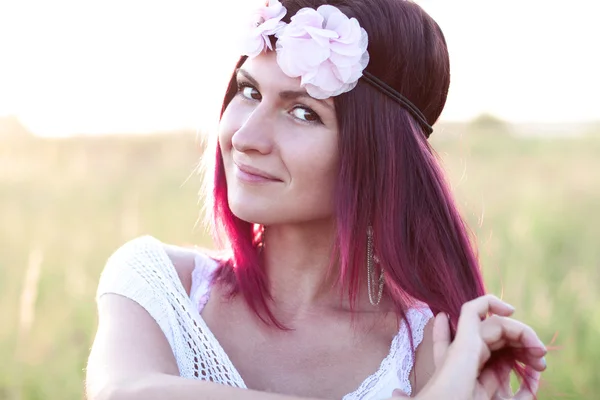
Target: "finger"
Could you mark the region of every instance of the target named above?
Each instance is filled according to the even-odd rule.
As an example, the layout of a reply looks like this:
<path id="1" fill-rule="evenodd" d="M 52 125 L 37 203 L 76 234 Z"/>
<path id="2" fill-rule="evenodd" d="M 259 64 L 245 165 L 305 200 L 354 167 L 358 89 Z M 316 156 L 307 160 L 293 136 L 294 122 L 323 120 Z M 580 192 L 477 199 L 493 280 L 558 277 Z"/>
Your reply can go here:
<path id="1" fill-rule="evenodd" d="M 526 368 L 525 379 L 522 383 L 518 391 L 512 400 L 534 400 L 539 388 L 539 384 L 541 373 L 530 368 Z M 528 388 L 527 382 L 530 386 Z"/>
<path id="2" fill-rule="evenodd" d="M 543 357 L 547 352 L 546 348 L 533 329 L 521 322 L 513 319 L 493 315 L 481 323 L 480 334 L 482 339 L 492 352 L 505 347 L 511 347 L 523 349 L 525 351 L 517 352 L 517 358 L 527 365 L 530 365 L 539 371 L 543 371 L 546 367 Z"/>
<path id="3" fill-rule="evenodd" d="M 490 348 L 493 351 L 503 347 L 507 342 L 511 343 L 514 347 L 543 350 L 545 356 L 545 346 L 531 327 L 519 321 L 510 318 L 502 317 L 497 315 L 493 315 L 481 323 L 481 328 L 480 332 L 482 338 Z"/>
<path id="4" fill-rule="evenodd" d="M 539 372 L 545 371 L 547 367 L 546 362 L 544 357 L 532 357 L 530 356 L 517 354 L 515 360 Z"/>
<path id="5" fill-rule="evenodd" d="M 511 315 L 514 311 L 513 307 L 492 295 L 485 295 L 465 303 L 462 306 L 457 328 L 456 336 L 452 346 L 455 348 L 473 349 L 472 354 L 478 358 L 475 372 L 479 372 L 480 368 L 485 364 L 491 355 L 491 351 L 480 335 L 480 325 L 482 321 L 490 313 L 506 316 Z M 468 373 L 473 371 L 464 371 Z"/>
<path id="6" fill-rule="evenodd" d="M 494 345 L 494 351 L 503 348 L 512 347 L 520 350 L 513 352 L 514 359 L 520 362 L 527 366 L 530 366 L 539 371 L 544 371 L 547 367 L 544 355 L 547 351 L 538 347 L 534 348 L 524 349 L 520 343 L 512 342 L 501 340 L 498 345 Z M 480 356 L 480 362 L 486 362 L 491 354 L 489 348 L 487 348 L 482 350 L 482 354 Z M 482 345 L 487 347 L 485 344 Z"/>
<path id="7" fill-rule="evenodd" d="M 511 366 L 505 363 L 503 363 L 494 368 L 485 368 L 481 373 L 479 377 L 479 382 L 486 394 L 487 398 L 496 398 L 495 395 L 498 392 L 503 392 L 503 387 L 507 385 L 510 389 L 510 380 Z M 510 395 L 512 395 L 511 391 Z"/>
<path id="8" fill-rule="evenodd" d="M 513 353 L 515 360 L 523 364 L 528 367 L 530 367 L 540 372 L 545 371 L 547 368 L 545 357 L 541 356 L 538 354 L 532 354 L 531 352 L 523 351 L 517 351 Z"/>
<path id="9" fill-rule="evenodd" d="M 511 385 L 510 378 L 512 370 L 508 364 L 503 366 L 502 374 L 499 378 L 501 382 L 500 383 L 500 387 L 498 393 L 504 398 L 511 398 L 514 394 Z"/>
<path id="10" fill-rule="evenodd" d="M 437 370 L 442 365 L 451 342 L 451 334 L 449 322 L 449 319 L 446 313 L 440 312 L 435 317 L 433 329 L 433 347 L 434 365 Z"/>
<path id="11" fill-rule="evenodd" d="M 468 337 L 478 333 L 478 327 L 480 322 L 490 313 L 492 313 L 503 316 L 511 316 L 515 308 L 492 295 L 485 295 L 463 304 L 460 315 L 457 328 L 457 337 L 462 332 Z"/>

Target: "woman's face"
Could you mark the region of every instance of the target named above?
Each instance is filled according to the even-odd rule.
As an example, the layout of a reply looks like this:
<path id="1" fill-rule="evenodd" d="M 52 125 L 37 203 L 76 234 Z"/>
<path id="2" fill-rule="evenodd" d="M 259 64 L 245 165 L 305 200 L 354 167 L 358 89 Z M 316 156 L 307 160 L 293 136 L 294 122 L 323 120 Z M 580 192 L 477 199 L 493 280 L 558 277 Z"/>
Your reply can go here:
<path id="1" fill-rule="evenodd" d="M 338 131 L 333 99 L 317 100 L 309 96 L 300 86 L 300 79 L 287 77 L 278 66 L 275 52 L 270 52 L 246 61 L 237 73 L 238 92 L 228 106 L 222 117 L 219 129 L 219 143 L 226 174 L 229 207 L 235 215 L 245 221 L 268 225 L 286 223 L 302 223 L 331 217 L 333 209 L 333 194 L 338 168 Z"/>

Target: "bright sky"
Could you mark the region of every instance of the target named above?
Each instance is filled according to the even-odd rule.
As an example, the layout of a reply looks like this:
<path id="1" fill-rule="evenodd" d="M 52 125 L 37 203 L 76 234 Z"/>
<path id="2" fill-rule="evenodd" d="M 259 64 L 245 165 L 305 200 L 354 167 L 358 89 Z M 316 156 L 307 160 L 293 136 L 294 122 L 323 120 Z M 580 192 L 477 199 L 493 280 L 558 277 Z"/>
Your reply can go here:
<path id="1" fill-rule="evenodd" d="M 209 126 L 217 112 L 223 87 L 237 57 L 233 48 L 235 21 L 255 0 L 207 0 L 103 0 L 99 1 L 65 0 L 2 0 L 0 4 L 0 116 L 15 113 L 29 129 L 40 135 L 67 135 L 77 133 L 139 132 L 186 128 L 195 129 Z M 600 3 L 596 0 L 417 0 L 441 26 L 448 42 L 451 59 L 452 82 L 448 102 L 442 118 L 446 120 L 469 119 L 485 111 L 512 121 L 545 122 L 570 122 L 600 119 L 600 23 Z"/>

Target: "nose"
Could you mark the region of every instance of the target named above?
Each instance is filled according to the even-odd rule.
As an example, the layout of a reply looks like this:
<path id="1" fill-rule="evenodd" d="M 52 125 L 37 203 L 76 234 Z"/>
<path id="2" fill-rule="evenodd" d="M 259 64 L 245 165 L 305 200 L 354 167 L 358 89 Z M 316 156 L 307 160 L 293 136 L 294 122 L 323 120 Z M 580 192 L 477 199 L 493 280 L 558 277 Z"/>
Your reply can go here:
<path id="1" fill-rule="evenodd" d="M 269 154 L 273 148 L 273 141 L 274 117 L 269 115 L 269 110 L 261 104 L 253 110 L 240 127 L 232 136 L 232 147 L 238 152 L 246 153 L 254 151 L 264 155 Z"/>

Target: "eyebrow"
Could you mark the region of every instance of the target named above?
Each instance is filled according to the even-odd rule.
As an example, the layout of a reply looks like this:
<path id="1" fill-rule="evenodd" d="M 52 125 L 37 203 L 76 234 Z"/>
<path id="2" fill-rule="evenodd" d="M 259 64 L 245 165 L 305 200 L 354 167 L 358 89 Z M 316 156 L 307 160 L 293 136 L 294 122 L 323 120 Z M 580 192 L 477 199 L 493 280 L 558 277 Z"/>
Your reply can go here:
<path id="1" fill-rule="evenodd" d="M 286 100 L 291 100 L 299 98 L 305 98 L 313 100 L 318 102 L 333 111 L 333 106 L 324 100 L 316 99 L 311 96 L 304 90 L 295 91 L 293 90 L 287 90 L 279 92 L 279 98 Z M 236 75 L 242 75 L 254 86 L 258 89 L 260 89 L 260 85 L 252 76 L 249 72 L 239 67 L 236 71 Z"/>

